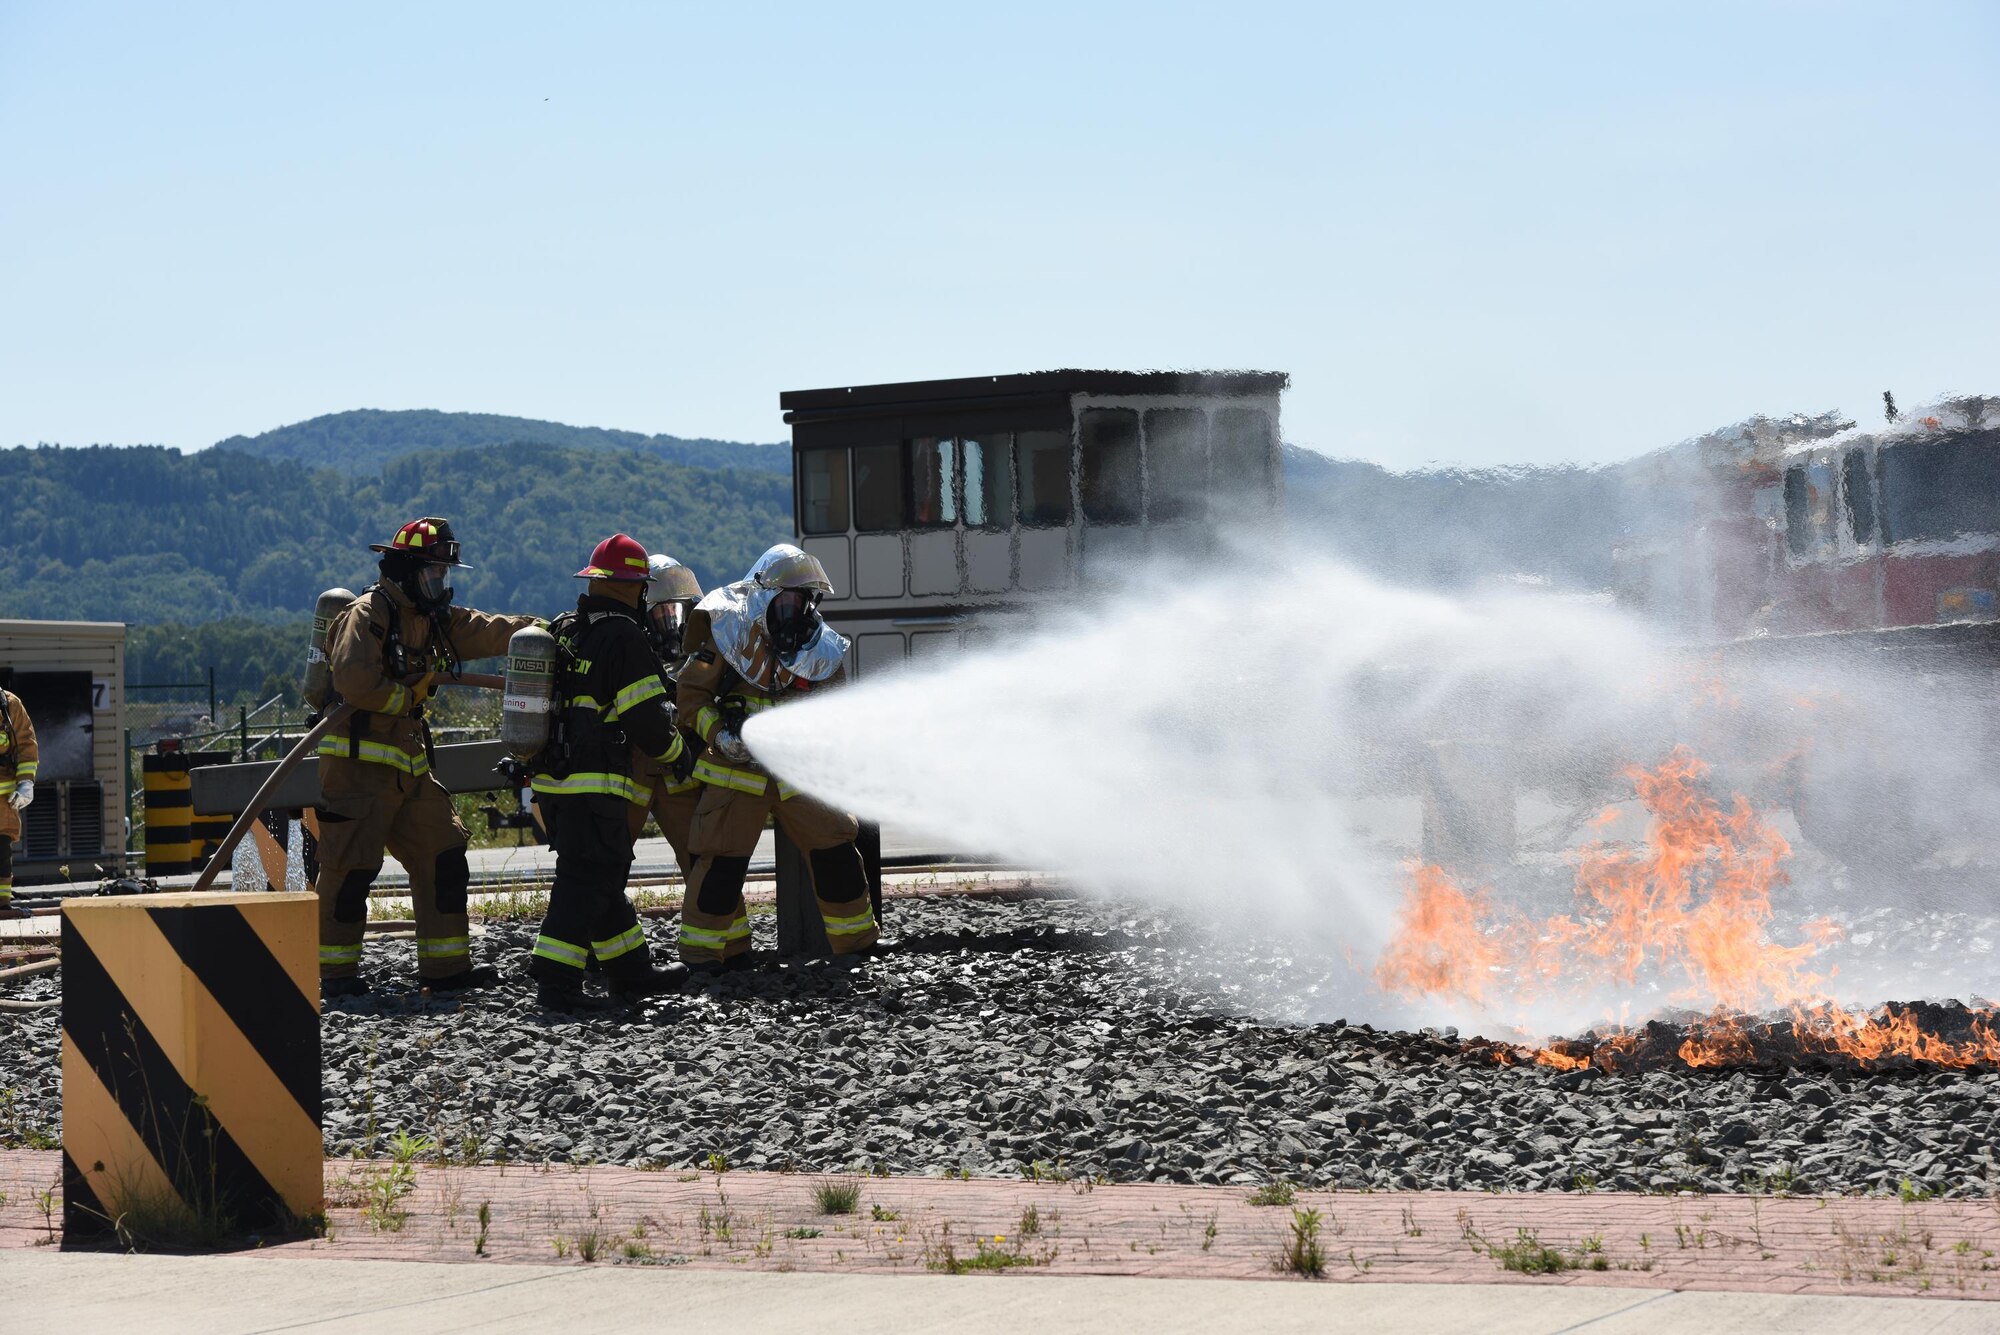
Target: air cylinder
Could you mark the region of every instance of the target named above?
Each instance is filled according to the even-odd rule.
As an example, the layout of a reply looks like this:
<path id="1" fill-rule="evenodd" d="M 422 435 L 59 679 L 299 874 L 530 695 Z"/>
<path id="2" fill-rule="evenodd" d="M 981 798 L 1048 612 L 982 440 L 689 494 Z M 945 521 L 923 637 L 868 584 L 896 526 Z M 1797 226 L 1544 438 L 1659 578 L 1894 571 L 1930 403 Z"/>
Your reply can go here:
<path id="1" fill-rule="evenodd" d="M 515 632 L 509 640 L 500 737 L 510 753 L 521 760 L 531 759 L 545 748 L 550 738 L 552 705 L 559 658 L 557 641 L 546 630 L 530 626 Z"/>
<path id="2" fill-rule="evenodd" d="M 302 698 L 314 710 L 323 709 L 333 693 L 327 649 L 331 628 L 336 618 L 356 600 L 356 595 L 347 589 L 337 587 L 321 592 L 315 604 L 307 665 L 302 687 Z"/>

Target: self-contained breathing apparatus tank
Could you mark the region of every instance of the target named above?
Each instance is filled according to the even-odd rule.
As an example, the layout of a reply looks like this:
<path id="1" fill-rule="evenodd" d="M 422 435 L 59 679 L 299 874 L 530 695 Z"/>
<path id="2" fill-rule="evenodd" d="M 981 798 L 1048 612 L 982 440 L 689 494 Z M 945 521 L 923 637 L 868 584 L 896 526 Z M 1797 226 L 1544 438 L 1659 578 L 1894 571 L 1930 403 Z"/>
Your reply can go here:
<path id="1" fill-rule="evenodd" d="M 315 711 L 324 709 L 333 694 L 327 648 L 331 627 L 338 616 L 356 601 L 357 595 L 345 588 L 337 587 L 321 592 L 315 603 L 307 664 L 301 692 L 303 700 Z"/>
<path id="2" fill-rule="evenodd" d="M 550 741 L 554 692 L 560 659 L 557 639 L 546 630 L 531 626 L 515 632 L 509 640 L 500 737 L 510 753 L 523 761 L 540 754 Z"/>

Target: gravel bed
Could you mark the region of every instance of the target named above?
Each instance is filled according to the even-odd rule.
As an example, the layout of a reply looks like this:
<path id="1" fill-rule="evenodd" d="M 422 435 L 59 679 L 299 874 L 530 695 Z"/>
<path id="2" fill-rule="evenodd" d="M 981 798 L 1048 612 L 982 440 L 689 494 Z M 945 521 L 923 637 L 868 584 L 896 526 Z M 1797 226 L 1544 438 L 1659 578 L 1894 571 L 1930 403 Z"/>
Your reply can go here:
<path id="1" fill-rule="evenodd" d="M 520 969 L 534 925 L 491 926 L 484 950 L 511 973 L 507 989 L 448 1002 L 424 1000 L 397 980 L 368 998 L 329 1003 L 324 1021 L 327 1152 L 381 1152 L 394 1132 L 431 1137 L 454 1155 L 697 1166 L 719 1153 L 732 1167 L 1011 1176 L 1034 1170 L 1206 1184 L 1267 1181 L 1383 1188 L 1731 1190 L 1762 1178 L 1805 1192 L 1917 1189 L 1967 1195 L 1993 1191 L 2000 1130 L 2000 1074 L 1652 1073 L 1635 1077 L 1496 1066 L 1468 1056 L 1451 1031 L 1393 1032 L 1327 1021 L 1326 984 L 1281 944 L 1218 946 L 1149 907 L 1079 900 L 943 898 L 891 904 L 895 950 L 852 975 L 793 966 L 715 980 L 637 1011 L 573 1018 L 539 1013 Z M 54 1012 L 1 1015 L 0 1143 L 58 1129 L 58 1045 Z M 1869 942 L 1904 959 L 1915 941 L 1948 953 L 2000 936 L 1993 921 L 1875 922 Z M 0 988 L 22 1000 L 55 993 L 46 977 Z M 398 979 L 414 972 L 409 942 L 385 946 Z M 1931 970 L 1942 981 L 1991 959 L 1954 957 Z M 671 920 L 646 921 L 656 951 L 670 951 Z M 1846 963 L 1865 972 L 1869 950 L 1849 943 Z M 769 946 L 772 920 L 757 918 L 758 945 Z M 384 943 L 370 943 L 370 959 L 383 975 Z"/>

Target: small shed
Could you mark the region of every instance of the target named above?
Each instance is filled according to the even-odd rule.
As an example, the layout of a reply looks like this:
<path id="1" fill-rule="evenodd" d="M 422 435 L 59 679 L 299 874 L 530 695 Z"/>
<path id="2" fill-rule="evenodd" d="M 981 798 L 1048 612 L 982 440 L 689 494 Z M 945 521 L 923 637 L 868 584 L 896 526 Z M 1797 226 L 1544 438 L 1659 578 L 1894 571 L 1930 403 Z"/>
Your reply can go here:
<path id="1" fill-rule="evenodd" d="M 120 623 L 0 620 L 0 683 L 21 698 L 35 725 L 40 752 L 36 800 L 23 814 L 23 839 L 15 851 L 16 880 L 21 885 L 62 879 L 61 867 L 69 866 L 71 879 L 91 879 L 100 865 L 110 872 L 123 870 L 126 839 L 125 666 L 126 626 Z"/>

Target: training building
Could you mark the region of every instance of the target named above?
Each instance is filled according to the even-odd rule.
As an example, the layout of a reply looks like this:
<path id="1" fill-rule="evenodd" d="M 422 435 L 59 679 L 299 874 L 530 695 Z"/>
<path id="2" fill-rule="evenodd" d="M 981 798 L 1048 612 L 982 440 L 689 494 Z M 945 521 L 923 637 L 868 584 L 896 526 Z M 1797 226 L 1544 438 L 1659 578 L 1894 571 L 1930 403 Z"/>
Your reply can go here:
<path id="1" fill-rule="evenodd" d="M 833 588 L 821 609 L 829 623 L 855 641 L 850 671 L 862 679 L 913 659 L 951 652 L 1020 620 L 1038 604 L 1107 578 L 1150 553 L 1199 547 L 1226 521 L 1269 516 L 1282 504 L 1279 397 L 1290 381 L 1284 373 L 1064 371 L 794 391 L 779 396 L 794 448 L 795 542 L 823 563 Z"/>
<path id="2" fill-rule="evenodd" d="M 120 623 L 0 620 L 0 683 L 21 699 L 35 725 L 40 754 L 36 801 L 23 812 L 23 839 L 14 853 L 17 885 L 63 879 L 61 868 L 68 866 L 71 879 L 92 879 L 100 865 L 112 872 L 123 870 L 126 785 L 124 734 L 126 627 Z"/>

